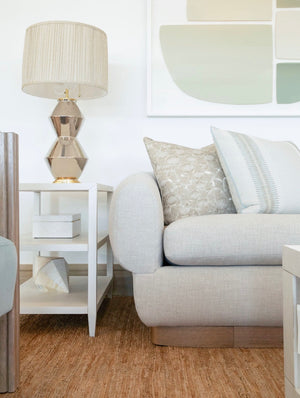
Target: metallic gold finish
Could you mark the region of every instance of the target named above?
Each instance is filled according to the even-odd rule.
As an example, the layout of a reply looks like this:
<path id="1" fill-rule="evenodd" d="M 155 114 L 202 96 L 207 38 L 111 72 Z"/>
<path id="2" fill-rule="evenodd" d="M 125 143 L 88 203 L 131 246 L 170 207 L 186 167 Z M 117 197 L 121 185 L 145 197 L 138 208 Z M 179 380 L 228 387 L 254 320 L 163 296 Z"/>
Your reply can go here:
<path id="1" fill-rule="evenodd" d="M 65 89 L 64 93 L 65 97 L 62 97 L 57 100 L 60 101 L 72 101 L 76 102 L 76 99 L 74 98 L 70 98 L 69 93 L 69 89 Z"/>
<path id="2" fill-rule="evenodd" d="M 77 105 L 74 101 L 68 100 L 62 100 L 64 101 L 59 101 L 53 112 L 51 116 L 51 120 L 58 136 L 69 137 L 76 137 L 83 121 L 83 117 Z"/>
<path id="3" fill-rule="evenodd" d="M 81 183 L 75 178 L 70 178 L 60 177 L 56 179 L 53 183 Z"/>
<path id="4" fill-rule="evenodd" d="M 52 114 L 51 117 L 52 122 L 58 137 L 51 149 L 47 157 L 48 164 L 53 175 L 56 179 L 55 182 L 79 182 L 78 180 L 84 168 L 87 161 L 87 158 L 82 148 L 76 138 L 79 130 L 82 123 L 83 117 L 76 103 L 71 99 L 65 98 L 59 101 Z"/>

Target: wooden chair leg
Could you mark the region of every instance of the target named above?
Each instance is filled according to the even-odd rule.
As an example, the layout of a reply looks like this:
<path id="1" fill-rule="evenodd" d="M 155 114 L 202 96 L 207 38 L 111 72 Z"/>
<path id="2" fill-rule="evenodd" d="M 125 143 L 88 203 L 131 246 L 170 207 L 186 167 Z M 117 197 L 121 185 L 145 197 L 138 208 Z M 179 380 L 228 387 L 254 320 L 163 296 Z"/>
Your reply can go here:
<path id="1" fill-rule="evenodd" d="M 0 393 L 16 391 L 19 383 L 19 317 L 16 313 L 16 305 L 13 310 L 0 318 Z M 15 302 L 19 299 L 15 298 Z"/>
<path id="2" fill-rule="evenodd" d="M 13 133 L 0 133 L 0 235 L 13 241 L 19 255 L 19 187 L 18 164 L 18 136 Z M 17 280 L 15 289 L 14 308 L 0 319 L 0 392 L 15 392 L 19 383 L 19 276 L 17 271 Z"/>

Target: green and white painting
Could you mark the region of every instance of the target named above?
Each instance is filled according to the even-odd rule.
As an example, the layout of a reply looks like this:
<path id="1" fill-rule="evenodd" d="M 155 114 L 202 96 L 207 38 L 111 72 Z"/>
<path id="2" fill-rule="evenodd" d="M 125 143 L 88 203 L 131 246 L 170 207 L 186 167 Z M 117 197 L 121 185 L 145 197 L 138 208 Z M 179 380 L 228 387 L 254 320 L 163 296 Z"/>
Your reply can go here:
<path id="1" fill-rule="evenodd" d="M 299 43 L 300 31 L 300 10 L 290 10 L 290 6 L 281 4 L 298 2 L 300 7 L 300 0 L 205 0 L 148 0 L 149 30 L 148 35 L 148 115 L 153 116 L 281 116 L 300 115 L 300 47 Z"/>

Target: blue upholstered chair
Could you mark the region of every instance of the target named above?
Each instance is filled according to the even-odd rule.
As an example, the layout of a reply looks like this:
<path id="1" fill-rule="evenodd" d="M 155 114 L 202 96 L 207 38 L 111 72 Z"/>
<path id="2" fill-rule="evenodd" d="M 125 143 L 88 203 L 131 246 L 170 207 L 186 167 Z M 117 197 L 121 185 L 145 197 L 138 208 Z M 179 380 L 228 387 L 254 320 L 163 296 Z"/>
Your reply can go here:
<path id="1" fill-rule="evenodd" d="M 10 240 L 0 237 L 0 317 L 5 314 L 12 310 L 13 304 L 15 285 L 16 281 L 17 267 L 17 256 L 16 249 L 14 245 Z"/>

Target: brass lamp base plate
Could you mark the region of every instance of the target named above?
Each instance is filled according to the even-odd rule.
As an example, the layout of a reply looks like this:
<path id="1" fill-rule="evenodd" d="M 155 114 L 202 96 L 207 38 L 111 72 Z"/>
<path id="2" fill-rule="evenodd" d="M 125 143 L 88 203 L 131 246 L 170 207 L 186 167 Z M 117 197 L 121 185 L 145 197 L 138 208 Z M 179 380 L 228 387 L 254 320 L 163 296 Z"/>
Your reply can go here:
<path id="1" fill-rule="evenodd" d="M 59 177 L 54 181 L 52 182 L 55 183 L 80 183 L 77 178 L 73 177 L 75 178 L 69 177 Z"/>

